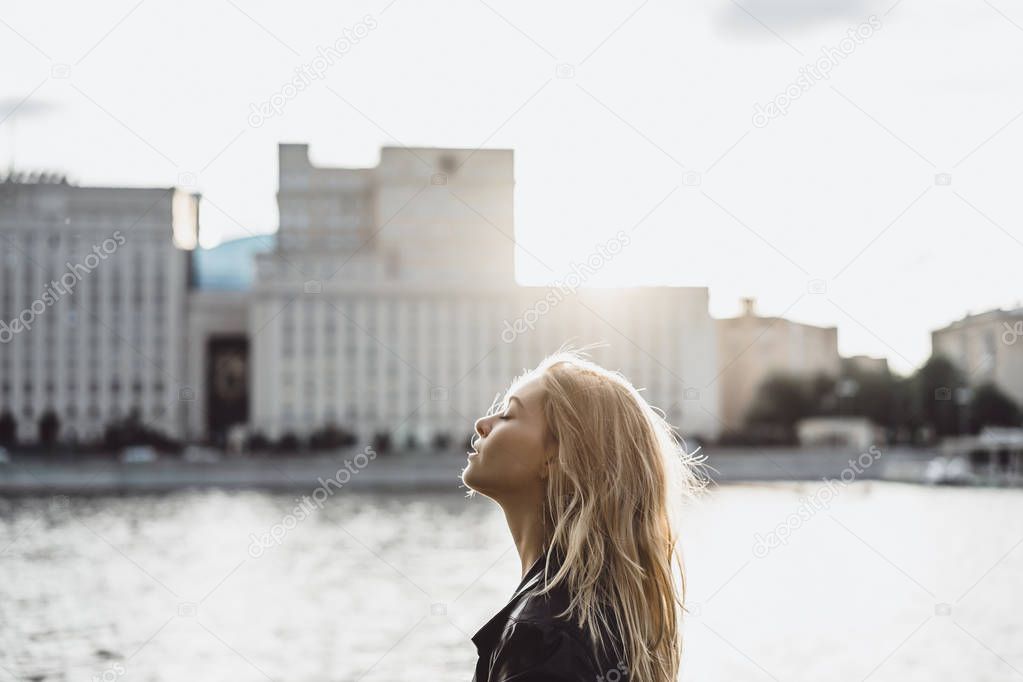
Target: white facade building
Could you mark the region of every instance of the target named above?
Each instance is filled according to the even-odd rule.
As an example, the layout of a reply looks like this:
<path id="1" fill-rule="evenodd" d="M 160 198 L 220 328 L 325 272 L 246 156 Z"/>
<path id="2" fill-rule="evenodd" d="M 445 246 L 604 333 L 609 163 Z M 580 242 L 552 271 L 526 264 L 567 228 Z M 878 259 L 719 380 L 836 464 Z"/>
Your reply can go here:
<path id="1" fill-rule="evenodd" d="M 196 197 L 171 188 L 88 188 L 69 185 L 62 177 L 14 175 L 0 182 L 0 411 L 14 416 L 19 440 L 36 440 L 40 419 L 49 410 L 57 415 L 61 440 L 88 440 L 101 437 L 105 426 L 137 409 L 142 421 L 172 436 L 180 433 L 183 416 L 181 397 L 188 398 L 184 375 L 184 324 L 188 254 L 175 245 L 174 234 L 183 247 L 194 241 L 198 214 Z"/>
<path id="2" fill-rule="evenodd" d="M 626 374 L 683 434 L 717 435 L 716 342 L 705 288 L 652 287 L 617 290 L 582 289 L 577 292 L 517 285 L 514 280 L 513 157 L 511 150 L 383 149 L 378 167 L 365 169 L 317 168 L 310 164 L 306 145 L 280 145 L 280 224 L 277 250 L 259 256 L 249 318 L 252 359 L 252 427 L 272 439 L 290 433 L 301 437 L 328 424 L 343 426 L 365 439 L 384 431 L 403 442 L 410 434 L 422 443 L 442 432 L 458 442 L 472 434 L 473 423 L 511 379 L 563 344 L 607 344 L 590 352 L 595 361 Z"/>

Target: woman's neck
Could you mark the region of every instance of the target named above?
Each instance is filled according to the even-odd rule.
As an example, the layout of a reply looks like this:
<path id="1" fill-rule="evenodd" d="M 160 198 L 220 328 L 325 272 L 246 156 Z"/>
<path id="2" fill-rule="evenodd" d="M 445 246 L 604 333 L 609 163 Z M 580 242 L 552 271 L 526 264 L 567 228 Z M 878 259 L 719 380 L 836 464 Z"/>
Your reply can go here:
<path id="1" fill-rule="evenodd" d="M 510 532 L 520 558 L 522 575 L 524 577 L 528 570 L 543 553 L 546 549 L 543 520 L 540 515 L 540 503 L 531 504 L 502 504 Z"/>

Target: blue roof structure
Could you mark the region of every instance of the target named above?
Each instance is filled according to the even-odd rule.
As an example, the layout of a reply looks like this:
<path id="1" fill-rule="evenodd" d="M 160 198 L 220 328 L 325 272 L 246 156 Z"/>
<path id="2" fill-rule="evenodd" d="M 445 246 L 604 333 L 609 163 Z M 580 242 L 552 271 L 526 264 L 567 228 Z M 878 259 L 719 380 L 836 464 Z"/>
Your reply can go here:
<path id="1" fill-rule="evenodd" d="M 225 242 L 213 248 L 196 248 L 192 253 L 193 273 L 193 287 L 200 290 L 219 291 L 245 291 L 252 287 L 255 271 L 255 258 L 257 254 L 271 251 L 276 248 L 276 233 L 242 238 Z"/>

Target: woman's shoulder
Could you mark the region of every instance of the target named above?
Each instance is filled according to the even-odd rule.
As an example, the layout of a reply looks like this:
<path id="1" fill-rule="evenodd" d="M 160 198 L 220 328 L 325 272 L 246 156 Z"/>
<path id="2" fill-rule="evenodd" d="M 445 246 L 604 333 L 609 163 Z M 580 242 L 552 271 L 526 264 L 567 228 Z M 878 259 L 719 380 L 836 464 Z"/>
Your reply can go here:
<path id="1" fill-rule="evenodd" d="M 551 620 L 512 620 L 508 621 L 500 647 L 495 653 L 487 680 L 491 682 L 503 682 L 512 680 L 527 679 L 546 682 L 576 682 L 583 680 L 598 682 L 609 680 L 624 682 L 628 679 L 626 666 L 618 657 L 599 654 L 588 642 L 585 635 L 569 624 Z"/>
<path id="2" fill-rule="evenodd" d="M 520 640 L 531 640 L 533 644 L 554 652 L 558 651 L 579 661 L 586 660 L 593 669 L 595 674 L 606 676 L 611 669 L 618 670 L 619 676 L 612 675 L 612 679 L 625 679 L 620 676 L 625 664 L 621 660 L 621 638 L 610 623 L 613 619 L 604 617 L 607 624 L 601 623 L 598 627 L 604 641 L 603 647 L 593 643 L 587 628 L 582 627 L 572 618 L 560 616 L 567 610 L 570 603 L 570 596 L 563 584 L 558 584 L 546 593 L 540 594 L 538 589 L 530 590 L 509 616 L 510 638 L 514 639 L 517 635 Z"/>

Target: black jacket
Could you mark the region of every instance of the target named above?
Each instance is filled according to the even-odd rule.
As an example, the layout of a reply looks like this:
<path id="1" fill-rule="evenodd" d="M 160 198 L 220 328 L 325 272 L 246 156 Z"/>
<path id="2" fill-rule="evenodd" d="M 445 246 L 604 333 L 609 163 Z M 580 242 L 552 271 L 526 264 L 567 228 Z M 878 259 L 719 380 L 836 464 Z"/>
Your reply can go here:
<path id="1" fill-rule="evenodd" d="M 480 654 L 472 682 L 624 682 L 628 680 L 626 663 L 614 652 L 622 651 L 617 631 L 610 634 L 606 654 L 591 645 L 588 635 L 571 620 L 554 618 L 569 604 L 569 595 L 563 582 L 543 596 L 534 593 L 544 586 L 545 553 L 527 571 L 509 602 L 471 638 Z M 554 576 L 559 564 L 553 555 L 547 578 Z"/>

